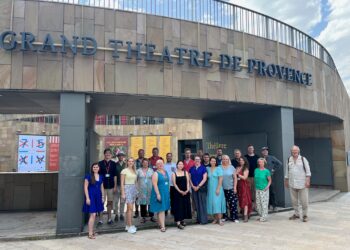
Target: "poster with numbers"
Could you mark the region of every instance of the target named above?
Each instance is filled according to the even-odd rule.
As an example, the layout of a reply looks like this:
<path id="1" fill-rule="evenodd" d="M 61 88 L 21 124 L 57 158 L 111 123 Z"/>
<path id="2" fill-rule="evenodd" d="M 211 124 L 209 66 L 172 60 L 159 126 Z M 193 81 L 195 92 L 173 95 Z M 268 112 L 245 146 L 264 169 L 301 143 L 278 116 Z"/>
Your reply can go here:
<path id="1" fill-rule="evenodd" d="M 24 135 L 19 135 L 18 152 L 18 172 L 40 172 L 46 170 L 46 136 Z"/>

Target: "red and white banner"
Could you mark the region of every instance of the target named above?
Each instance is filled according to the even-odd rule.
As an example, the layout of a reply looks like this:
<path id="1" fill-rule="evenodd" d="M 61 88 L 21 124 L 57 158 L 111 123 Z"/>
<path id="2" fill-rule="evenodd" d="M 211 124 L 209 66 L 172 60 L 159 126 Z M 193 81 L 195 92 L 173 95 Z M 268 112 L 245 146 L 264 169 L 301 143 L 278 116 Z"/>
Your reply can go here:
<path id="1" fill-rule="evenodd" d="M 59 171 L 59 144 L 60 140 L 59 136 L 49 136 L 49 159 L 48 170 L 51 171 Z"/>

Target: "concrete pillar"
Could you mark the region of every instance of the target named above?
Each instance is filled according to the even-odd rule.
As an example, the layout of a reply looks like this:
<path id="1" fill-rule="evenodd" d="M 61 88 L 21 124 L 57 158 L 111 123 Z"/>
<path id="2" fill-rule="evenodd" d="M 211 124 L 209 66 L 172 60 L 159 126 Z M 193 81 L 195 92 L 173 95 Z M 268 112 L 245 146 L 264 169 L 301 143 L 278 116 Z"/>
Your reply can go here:
<path id="1" fill-rule="evenodd" d="M 82 211 L 83 199 L 83 181 L 87 166 L 88 148 L 88 143 L 87 138 L 89 123 L 88 104 L 86 104 L 86 98 L 85 94 L 62 93 L 60 100 L 60 166 L 58 186 L 57 221 L 57 234 L 74 233 L 78 233 L 82 231 L 83 225 L 83 215 Z"/>
<path id="2" fill-rule="evenodd" d="M 224 145 L 224 153 L 232 157 L 234 148 L 240 148 L 243 154 L 246 154 L 246 146 L 250 144 L 254 145 L 256 150 L 256 154 L 260 155 L 260 148 L 267 145 L 270 149 L 270 153 L 278 158 L 284 165 L 290 153 L 290 149 L 294 142 L 294 133 L 293 110 L 286 108 L 269 108 L 264 110 L 227 114 L 215 116 L 207 119 L 203 119 L 203 144 L 205 151 L 212 153 L 216 151 L 207 147 L 211 145 L 219 144 Z M 290 206 L 290 201 L 289 192 L 284 187 L 284 168 L 276 173 L 274 180 L 276 188 L 277 201 L 279 206 Z"/>

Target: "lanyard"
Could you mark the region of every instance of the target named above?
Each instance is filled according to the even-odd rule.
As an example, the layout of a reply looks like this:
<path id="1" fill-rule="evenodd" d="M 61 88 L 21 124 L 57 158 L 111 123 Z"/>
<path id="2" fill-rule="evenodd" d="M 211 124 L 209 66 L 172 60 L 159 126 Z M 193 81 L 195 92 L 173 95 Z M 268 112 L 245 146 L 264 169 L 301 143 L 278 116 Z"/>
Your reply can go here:
<path id="1" fill-rule="evenodd" d="M 107 175 L 108 173 L 109 175 L 109 172 L 111 160 L 108 162 L 105 160 L 104 160 L 106 168 Z"/>

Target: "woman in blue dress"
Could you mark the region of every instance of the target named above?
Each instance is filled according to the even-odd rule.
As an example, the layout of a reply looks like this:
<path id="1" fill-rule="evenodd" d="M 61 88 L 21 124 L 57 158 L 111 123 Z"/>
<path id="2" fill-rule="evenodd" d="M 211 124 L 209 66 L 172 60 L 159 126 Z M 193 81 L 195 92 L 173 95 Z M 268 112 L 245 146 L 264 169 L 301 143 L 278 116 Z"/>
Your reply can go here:
<path id="1" fill-rule="evenodd" d="M 103 179 L 102 175 L 99 175 L 99 167 L 98 163 L 93 163 L 90 169 L 90 173 L 85 176 L 84 186 L 85 202 L 83 208 L 83 212 L 89 213 L 88 229 L 89 233 L 88 238 L 91 239 L 95 239 L 96 233 L 94 233 L 94 226 L 96 215 L 104 210 L 103 202 L 103 198 L 102 194 L 104 193 L 104 189 L 102 183 L 103 183 Z"/>
<path id="2" fill-rule="evenodd" d="M 223 225 L 223 222 L 221 220 L 222 214 L 226 212 L 226 203 L 223 189 L 222 185 L 223 179 L 223 171 L 221 167 L 216 167 L 216 158 L 211 156 L 210 161 L 210 167 L 207 167 L 208 179 L 207 205 L 207 210 L 209 215 L 213 215 L 214 219 L 213 224 L 219 223 L 219 225 Z"/>
<path id="3" fill-rule="evenodd" d="M 164 170 L 164 165 L 163 160 L 159 159 L 156 163 L 157 172 L 156 170 L 152 177 L 152 187 L 150 203 L 150 211 L 153 213 L 157 213 L 158 217 L 158 221 L 160 228 L 161 232 L 166 232 L 165 223 L 165 211 L 168 211 L 170 208 L 170 192 L 169 177 L 165 169 Z"/>

